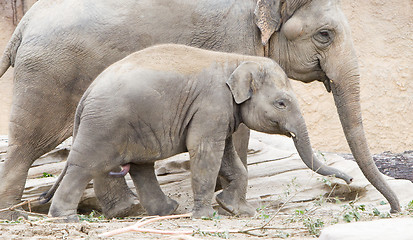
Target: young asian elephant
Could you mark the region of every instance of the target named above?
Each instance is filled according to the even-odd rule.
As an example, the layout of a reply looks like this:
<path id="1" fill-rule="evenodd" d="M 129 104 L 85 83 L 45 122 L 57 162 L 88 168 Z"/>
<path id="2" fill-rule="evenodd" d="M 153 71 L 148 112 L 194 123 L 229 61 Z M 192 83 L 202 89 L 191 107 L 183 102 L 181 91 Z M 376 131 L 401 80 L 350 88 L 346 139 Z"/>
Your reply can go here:
<path id="1" fill-rule="evenodd" d="M 305 124 L 287 76 L 274 60 L 267 58 L 209 51 L 180 45 L 158 45 L 132 54 L 110 66 L 97 77 L 80 100 L 75 116 L 73 145 L 68 158 L 64 177 L 53 198 L 49 214 L 55 217 L 65 217 L 67 221 L 77 221 L 76 209 L 81 196 L 89 181 L 96 177 L 108 176 L 111 170 L 118 166 L 128 166 L 142 205 L 151 214 L 162 209 L 161 215 L 172 213 L 178 205 L 175 201 L 166 196 L 161 190 L 154 174 L 149 175 L 142 169 L 147 163 L 162 159 L 184 152 L 189 152 L 191 164 L 191 177 L 194 200 L 193 217 L 212 216 L 213 212 L 211 203 L 218 174 L 219 172 L 229 183 L 215 199 L 225 209 L 235 215 L 253 215 L 255 210 L 245 200 L 247 171 L 235 150 L 232 135 L 242 122 L 251 129 L 272 134 L 282 134 L 294 138 L 298 152 L 305 163 L 324 175 L 334 175 L 350 182 L 351 178 L 337 170 L 320 164 L 314 157 L 308 137 Z"/>

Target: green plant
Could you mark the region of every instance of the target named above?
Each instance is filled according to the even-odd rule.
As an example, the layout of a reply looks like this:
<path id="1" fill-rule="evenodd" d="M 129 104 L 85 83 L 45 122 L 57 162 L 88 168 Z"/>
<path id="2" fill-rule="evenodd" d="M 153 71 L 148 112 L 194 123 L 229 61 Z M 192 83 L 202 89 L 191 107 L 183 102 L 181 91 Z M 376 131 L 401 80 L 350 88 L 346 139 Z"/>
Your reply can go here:
<path id="1" fill-rule="evenodd" d="M 324 222 L 320 219 L 319 218 L 313 219 L 309 217 L 305 218 L 304 217 L 303 223 L 304 225 L 307 229 L 311 235 L 319 237 L 319 236 L 321 232 L 322 227 L 324 226 Z"/>
<path id="2" fill-rule="evenodd" d="M 279 238 L 283 238 L 281 239 L 289 238 L 290 236 L 290 234 L 286 232 L 281 230 L 277 230 L 275 235 L 272 237 Z"/>
<path id="3" fill-rule="evenodd" d="M 25 218 L 21 216 L 22 217 L 20 217 L 16 220 L 12 221 L 8 220 L 0 220 L 0 223 L 13 224 L 18 224 L 23 222 L 27 220 Z"/>
<path id="4" fill-rule="evenodd" d="M 94 222 L 98 222 L 104 220 L 105 220 L 105 216 L 98 212 L 94 210 L 88 215 L 79 215 L 79 220 L 81 221 Z"/>
<path id="5" fill-rule="evenodd" d="M 269 212 L 268 214 L 267 206 L 262 206 L 256 209 L 257 211 L 257 218 L 262 219 L 266 221 L 269 221 L 270 217 Z"/>
<path id="6" fill-rule="evenodd" d="M 321 159 L 325 161 L 323 162 L 327 162 L 327 160 L 324 153 L 320 151 L 317 151 L 317 154 L 321 157 L 318 159 Z"/>
<path id="7" fill-rule="evenodd" d="M 373 215 L 376 216 L 380 216 L 380 212 L 377 208 L 373 208 Z"/>
<path id="8" fill-rule="evenodd" d="M 409 213 L 413 213 L 413 200 L 411 200 L 408 204 L 406 208 L 406 209 Z"/>
<path id="9" fill-rule="evenodd" d="M 302 222 L 310 234 L 311 235 L 318 237 L 320 235 L 322 227 L 324 226 L 324 221 L 318 218 L 314 218 L 308 214 L 311 212 L 307 209 L 302 210 L 298 209 L 296 209 L 292 218 L 288 219 L 292 222 Z"/>
<path id="10" fill-rule="evenodd" d="M 366 211 L 365 205 L 361 204 L 362 205 L 357 205 L 352 201 L 350 201 L 349 204 L 345 205 L 342 205 L 342 206 L 345 210 L 343 216 L 343 220 L 347 222 L 351 222 L 353 220 L 357 221 L 360 220 L 361 216 L 361 213 Z"/>
<path id="11" fill-rule="evenodd" d="M 330 188 L 332 187 L 332 183 L 329 178 L 325 177 L 318 177 L 317 180 L 330 187 Z"/>
<path id="12" fill-rule="evenodd" d="M 201 236 L 212 236 L 219 237 L 225 239 L 229 239 L 229 233 L 228 231 L 222 232 L 208 232 L 200 230 L 196 230 L 192 235 L 199 234 Z"/>
<path id="13" fill-rule="evenodd" d="M 337 197 L 335 197 L 333 202 L 337 204 L 341 204 L 342 203 L 340 199 L 338 198 L 340 197 L 335 196 Z"/>
<path id="14" fill-rule="evenodd" d="M 291 182 L 285 185 L 285 189 L 283 193 L 286 198 L 290 196 L 292 194 L 294 194 L 298 192 L 300 187 L 300 185 L 296 182 L 297 178 L 295 177 L 291 179 Z"/>
<path id="15" fill-rule="evenodd" d="M 44 172 L 43 171 L 42 176 L 38 177 L 41 178 L 54 177 L 54 175 L 46 172 Z"/>
<path id="16" fill-rule="evenodd" d="M 221 217 L 215 210 L 212 217 L 203 217 L 200 219 L 205 220 L 220 220 L 221 218 Z"/>

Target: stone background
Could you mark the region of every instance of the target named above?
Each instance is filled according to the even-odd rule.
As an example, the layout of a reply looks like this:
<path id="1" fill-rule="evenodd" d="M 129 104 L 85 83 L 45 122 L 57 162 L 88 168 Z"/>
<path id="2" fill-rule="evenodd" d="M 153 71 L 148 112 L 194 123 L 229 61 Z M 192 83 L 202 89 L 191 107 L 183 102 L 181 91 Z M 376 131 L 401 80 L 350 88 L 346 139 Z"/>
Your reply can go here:
<path id="1" fill-rule="evenodd" d="M 359 60 L 362 81 L 361 86 L 362 113 L 367 137 L 372 153 L 379 153 L 385 151 L 400 152 L 413 149 L 413 24 L 413 0 L 341 0 L 342 7 L 349 21 L 352 31 L 354 43 Z M 293 86 L 300 101 L 301 107 L 308 126 L 313 147 L 319 150 L 334 152 L 349 152 L 333 101 L 332 95 L 327 93 L 322 83 L 305 84 L 294 81 Z M 12 94 L 12 68 L 0 79 L 0 134 L 6 134 Z M 13 31 L 11 4 L 9 0 L 0 0 L 0 53 L 4 49 Z M 26 9 L 34 0 L 26 0 L 25 4 Z M 17 0 L 19 9 L 22 0 Z"/>

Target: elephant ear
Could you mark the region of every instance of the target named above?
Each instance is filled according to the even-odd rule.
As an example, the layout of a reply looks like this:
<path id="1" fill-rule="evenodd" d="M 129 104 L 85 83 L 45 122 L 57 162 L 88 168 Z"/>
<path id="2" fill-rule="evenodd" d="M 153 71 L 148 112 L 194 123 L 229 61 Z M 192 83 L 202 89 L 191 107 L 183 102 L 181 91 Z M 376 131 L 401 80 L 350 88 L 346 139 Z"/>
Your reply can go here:
<path id="1" fill-rule="evenodd" d="M 255 23 L 261 32 L 261 37 L 262 43 L 265 47 L 274 32 L 279 31 L 283 23 L 285 23 L 294 13 L 298 9 L 312 0 L 258 0 L 254 13 L 255 17 Z"/>
<path id="2" fill-rule="evenodd" d="M 260 70 L 260 66 L 258 63 L 254 62 L 247 61 L 240 64 L 234 71 L 230 76 L 226 83 L 230 89 L 231 92 L 236 103 L 240 104 L 251 98 L 254 88 L 254 83 L 253 76 Z"/>

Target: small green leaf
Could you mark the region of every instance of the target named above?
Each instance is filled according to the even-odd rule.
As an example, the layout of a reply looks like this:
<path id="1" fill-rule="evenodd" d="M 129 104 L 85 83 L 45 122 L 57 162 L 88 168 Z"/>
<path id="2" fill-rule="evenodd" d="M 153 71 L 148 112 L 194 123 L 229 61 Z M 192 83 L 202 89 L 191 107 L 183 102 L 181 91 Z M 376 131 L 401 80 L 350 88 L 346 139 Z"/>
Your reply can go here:
<path id="1" fill-rule="evenodd" d="M 346 213 L 343 217 L 343 220 L 347 222 L 351 222 L 353 220 L 353 216 L 350 214 Z"/>
<path id="2" fill-rule="evenodd" d="M 45 172 L 43 172 L 42 176 L 38 178 L 42 178 L 53 177 L 53 175 L 49 173 Z"/>
<path id="3" fill-rule="evenodd" d="M 379 216 L 380 215 L 380 211 L 376 208 L 373 208 L 373 215 L 375 216 Z"/>

